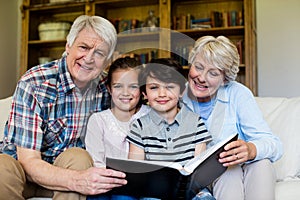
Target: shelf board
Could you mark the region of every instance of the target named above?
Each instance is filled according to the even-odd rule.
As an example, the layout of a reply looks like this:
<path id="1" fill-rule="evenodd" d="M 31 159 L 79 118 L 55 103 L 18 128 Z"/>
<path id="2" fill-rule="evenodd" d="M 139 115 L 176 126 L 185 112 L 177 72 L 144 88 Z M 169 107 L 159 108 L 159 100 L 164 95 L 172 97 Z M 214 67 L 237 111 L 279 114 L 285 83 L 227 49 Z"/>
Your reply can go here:
<path id="1" fill-rule="evenodd" d="M 228 0 L 184 0 L 186 1 L 178 0 L 172 0 L 172 3 L 188 4 L 193 4 L 197 3 L 201 4 L 216 3 L 224 2 L 228 2 Z M 230 0 L 234 2 L 234 1 L 239 2 L 243 2 L 243 0 Z"/>
<path id="2" fill-rule="evenodd" d="M 131 33 L 125 34 L 127 33 L 119 34 L 118 35 L 118 42 L 129 42 L 146 41 L 159 41 L 159 32 L 139 32 L 137 33 Z"/>
<path id="3" fill-rule="evenodd" d="M 39 4 L 27 6 L 24 6 L 23 10 L 24 9 L 29 9 L 31 11 L 39 11 L 50 10 L 61 9 L 65 9 L 66 7 L 70 8 L 71 7 L 85 6 L 86 3 L 84 2 L 63 2 L 61 3 L 51 3 Z"/>
<path id="4" fill-rule="evenodd" d="M 219 27 L 203 29 L 192 29 L 180 30 L 176 30 L 176 31 L 184 34 L 190 36 L 205 35 L 209 34 L 214 35 L 228 35 L 226 34 L 235 35 L 239 35 L 244 34 L 244 26 L 233 26 L 229 27 Z"/>
<path id="5" fill-rule="evenodd" d="M 159 0 L 137 0 L 139 1 L 133 0 L 96 0 L 94 1 L 96 5 L 99 4 L 104 4 L 109 7 L 112 8 L 132 7 L 147 5 L 155 5 L 159 4 Z"/>
<path id="6" fill-rule="evenodd" d="M 61 45 L 59 46 L 64 45 L 66 44 L 66 40 L 64 39 L 60 39 L 62 40 L 32 40 L 28 41 L 28 45 L 33 45 L 33 46 L 35 45 L 40 46 L 38 45 L 54 46 Z"/>
<path id="7" fill-rule="evenodd" d="M 137 33 L 131 33 L 125 34 L 127 33 L 119 34 L 118 35 L 118 42 L 129 42 L 148 41 L 158 41 L 159 39 L 159 32 L 141 32 Z M 63 39 L 61 40 L 32 40 L 28 41 L 28 44 L 31 45 L 45 45 L 49 46 L 53 45 L 53 46 L 57 45 L 61 45 L 61 44 L 65 45 L 66 41 L 67 40 Z"/>

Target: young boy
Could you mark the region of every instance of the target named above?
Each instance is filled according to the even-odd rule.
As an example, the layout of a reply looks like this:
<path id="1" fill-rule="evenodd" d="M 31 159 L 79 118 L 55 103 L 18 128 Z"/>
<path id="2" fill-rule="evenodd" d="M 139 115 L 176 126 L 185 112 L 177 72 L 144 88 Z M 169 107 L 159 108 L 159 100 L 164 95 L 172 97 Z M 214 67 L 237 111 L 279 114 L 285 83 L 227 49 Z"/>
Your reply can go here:
<path id="1" fill-rule="evenodd" d="M 139 75 L 139 83 L 141 88 L 141 92 L 151 108 L 149 114 L 143 116 L 133 121 L 131 125 L 130 131 L 126 137 L 130 144 L 129 153 L 129 159 L 151 160 L 170 161 L 178 162 L 183 165 L 188 161 L 206 149 L 206 143 L 213 139 L 206 129 L 203 121 L 200 116 L 188 110 L 185 106 L 179 107 L 179 100 L 185 88 L 185 79 L 182 74 L 182 67 L 177 61 L 170 59 L 163 58 L 153 60 L 147 64 L 145 68 Z"/>

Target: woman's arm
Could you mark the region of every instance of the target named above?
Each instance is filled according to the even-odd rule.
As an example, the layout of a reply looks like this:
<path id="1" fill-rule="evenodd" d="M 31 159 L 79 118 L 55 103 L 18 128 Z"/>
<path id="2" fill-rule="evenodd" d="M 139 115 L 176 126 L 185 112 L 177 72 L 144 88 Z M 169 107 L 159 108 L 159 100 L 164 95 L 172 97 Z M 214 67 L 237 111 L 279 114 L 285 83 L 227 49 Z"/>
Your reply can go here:
<path id="1" fill-rule="evenodd" d="M 273 134 L 272 131 L 265 120 L 261 111 L 257 104 L 253 95 L 251 91 L 247 88 L 238 84 L 232 84 L 231 88 L 227 88 L 230 92 L 228 104 L 229 114 L 225 117 L 228 119 L 235 119 L 234 123 L 231 123 L 235 128 L 239 134 L 239 140 L 233 142 L 229 144 L 225 147 L 225 151 L 219 156 L 222 158 L 221 162 L 228 166 L 245 162 L 250 162 L 263 159 L 269 159 L 272 161 L 276 161 L 281 157 L 282 153 L 282 145 L 278 137 Z M 222 130 L 228 132 L 228 130 Z"/>

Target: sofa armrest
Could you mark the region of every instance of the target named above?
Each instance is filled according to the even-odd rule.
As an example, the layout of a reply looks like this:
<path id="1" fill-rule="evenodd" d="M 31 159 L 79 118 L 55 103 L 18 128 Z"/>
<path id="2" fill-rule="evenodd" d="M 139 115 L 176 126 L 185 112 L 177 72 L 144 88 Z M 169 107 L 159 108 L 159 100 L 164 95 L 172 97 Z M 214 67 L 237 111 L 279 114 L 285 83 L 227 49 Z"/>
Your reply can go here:
<path id="1" fill-rule="evenodd" d="M 3 137 L 5 124 L 8 118 L 9 112 L 11 105 L 12 97 L 8 97 L 4 99 L 0 99 L 0 112 L 1 110 L 0 119 L 0 141 L 2 141 Z"/>

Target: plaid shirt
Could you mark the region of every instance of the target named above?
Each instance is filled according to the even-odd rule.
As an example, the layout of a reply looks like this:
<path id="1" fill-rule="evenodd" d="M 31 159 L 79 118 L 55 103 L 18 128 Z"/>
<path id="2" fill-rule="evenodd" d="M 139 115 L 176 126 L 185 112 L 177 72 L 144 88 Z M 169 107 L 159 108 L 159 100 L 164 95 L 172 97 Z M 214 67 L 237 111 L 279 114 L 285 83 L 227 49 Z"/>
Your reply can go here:
<path id="1" fill-rule="evenodd" d="M 62 59 L 32 68 L 24 75 L 18 83 L 13 99 L 12 105 L 9 118 L 5 128 L 5 139 L 7 144 L 14 144 L 26 148 L 41 151 L 42 159 L 52 164 L 56 157 L 67 148 L 74 147 L 84 147 L 83 141 L 84 141 L 86 123 L 91 113 L 103 110 L 109 107 L 110 103 L 109 95 L 104 84 L 105 79 L 104 76 L 96 80 L 92 81 L 89 88 L 82 94 L 73 82 L 70 74 L 67 69 L 66 60 L 65 56 Z M 15 156 L 16 154 L 9 153 Z"/>

